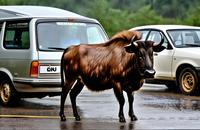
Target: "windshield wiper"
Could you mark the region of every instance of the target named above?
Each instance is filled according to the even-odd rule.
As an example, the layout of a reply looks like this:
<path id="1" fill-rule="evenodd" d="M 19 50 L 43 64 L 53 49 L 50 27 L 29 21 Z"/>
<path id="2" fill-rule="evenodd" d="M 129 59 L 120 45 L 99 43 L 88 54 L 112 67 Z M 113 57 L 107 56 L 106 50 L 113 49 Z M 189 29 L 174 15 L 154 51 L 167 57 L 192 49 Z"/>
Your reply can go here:
<path id="1" fill-rule="evenodd" d="M 184 44 L 184 45 L 192 47 L 200 47 L 200 44 Z"/>
<path id="2" fill-rule="evenodd" d="M 59 50 L 65 50 L 66 48 L 53 47 L 48 47 L 48 49 Z"/>

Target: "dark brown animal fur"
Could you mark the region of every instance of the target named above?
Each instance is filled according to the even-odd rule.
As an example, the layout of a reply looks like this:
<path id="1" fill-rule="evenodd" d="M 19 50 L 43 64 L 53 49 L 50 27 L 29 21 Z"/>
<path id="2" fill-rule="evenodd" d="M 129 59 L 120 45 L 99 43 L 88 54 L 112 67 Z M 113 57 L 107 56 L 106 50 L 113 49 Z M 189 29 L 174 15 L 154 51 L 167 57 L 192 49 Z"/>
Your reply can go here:
<path id="1" fill-rule="evenodd" d="M 122 91 L 126 91 L 128 96 L 129 102 L 129 115 L 132 121 L 137 119 L 134 114 L 132 105 L 133 103 L 133 93 L 131 92 L 138 90 L 142 86 L 143 80 L 147 74 L 151 76 L 155 74 L 155 73 L 146 72 L 146 68 L 147 69 L 153 70 L 152 65 L 153 67 L 153 42 L 149 41 L 138 41 L 136 45 L 132 44 L 130 46 L 130 43 L 141 38 L 139 32 L 133 31 L 123 31 L 113 36 L 108 42 L 100 44 L 94 44 L 92 45 L 84 44 L 68 47 L 64 52 L 61 61 L 61 69 L 62 91 L 61 99 L 60 116 L 62 121 L 66 120 L 64 114 L 64 104 L 67 94 L 71 89 L 70 96 L 73 110 L 76 120 L 80 120 L 77 110 L 76 105 L 76 98 L 82 89 L 85 84 L 90 90 L 95 91 L 101 91 L 113 88 L 115 94 L 119 102 L 120 106 L 119 114 L 120 122 L 125 122 L 123 111 L 124 99 Z M 143 59 L 139 59 L 142 57 Z"/>

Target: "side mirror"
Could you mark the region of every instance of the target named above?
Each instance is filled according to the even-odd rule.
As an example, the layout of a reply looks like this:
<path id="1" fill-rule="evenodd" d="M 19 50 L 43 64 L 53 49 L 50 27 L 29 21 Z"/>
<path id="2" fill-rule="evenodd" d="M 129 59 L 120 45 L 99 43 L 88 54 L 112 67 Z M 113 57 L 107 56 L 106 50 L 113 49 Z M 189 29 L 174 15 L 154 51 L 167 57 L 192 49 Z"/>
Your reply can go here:
<path id="1" fill-rule="evenodd" d="M 160 52 L 164 50 L 165 49 L 167 48 L 164 46 L 156 46 L 158 47 L 153 47 L 153 51 L 156 52 Z"/>

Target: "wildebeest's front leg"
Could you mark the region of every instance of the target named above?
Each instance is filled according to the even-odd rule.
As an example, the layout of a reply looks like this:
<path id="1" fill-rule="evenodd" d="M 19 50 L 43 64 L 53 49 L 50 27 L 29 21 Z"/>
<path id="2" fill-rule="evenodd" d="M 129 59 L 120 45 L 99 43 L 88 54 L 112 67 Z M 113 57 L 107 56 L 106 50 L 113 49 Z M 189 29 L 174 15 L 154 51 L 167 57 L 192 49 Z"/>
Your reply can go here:
<path id="1" fill-rule="evenodd" d="M 123 94 L 123 90 L 122 92 L 121 87 L 119 84 L 116 84 L 117 87 L 114 87 L 114 92 L 117 99 L 119 103 L 119 108 L 120 106 L 119 111 L 119 116 L 118 114 L 119 118 L 119 121 L 122 122 L 126 122 L 123 111 L 123 108 L 125 101 Z"/>
<path id="2" fill-rule="evenodd" d="M 134 113 L 133 108 L 133 106 L 134 96 L 132 91 L 129 92 L 128 90 L 127 93 L 129 104 L 129 115 L 131 119 L 131 121 L 136 121 L 137 119 L 137 118 Z"/>
<path id="3" fill-rule="evenodd" d="M 84 84 L 81 83 L 80 80 L 77 80 L 77 81 L 70 93 L 70 97 L 72 105 L 74 117 L 75 117 L 76 121 L 80 121 L 80 117 L 77 110 L 76 103 L 76 98 L 79 93 L 80 93 L 83 88 Z"/>

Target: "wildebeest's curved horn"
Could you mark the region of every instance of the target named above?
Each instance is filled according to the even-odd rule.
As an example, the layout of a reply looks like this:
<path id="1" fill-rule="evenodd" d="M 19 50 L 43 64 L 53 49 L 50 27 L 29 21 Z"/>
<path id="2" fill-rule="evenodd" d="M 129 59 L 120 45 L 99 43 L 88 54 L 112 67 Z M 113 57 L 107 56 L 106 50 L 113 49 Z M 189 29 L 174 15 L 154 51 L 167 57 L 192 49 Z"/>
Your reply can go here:
<path id="1" fill-rule="evenodd" d="M 133 42 L 133 45 L 136 47 L 138 47 L 138 43 L 137 42 Z"/>
<path id="2" fill-rule="evenodd" d="M 131 44 L 137 47 L 138 46 L 137 42 L 134 41 L 136 36 L 133 36 L 131 39 Z"/>
<path id="3" fill-rule="evenodd" d="M 133 43 L 135 38 L 135 37 L 134 35 L 131 39 L 131 43 Z"/>
<path id="4" fill-rule="evenodd" d="M 162 33 L 160 32 L 159 32 L 161 37 L 161 41 L 158 43 L 155 42 L 153 45 L 154 46 L 161 46 L 164 42 L 164 37 Z"/>

